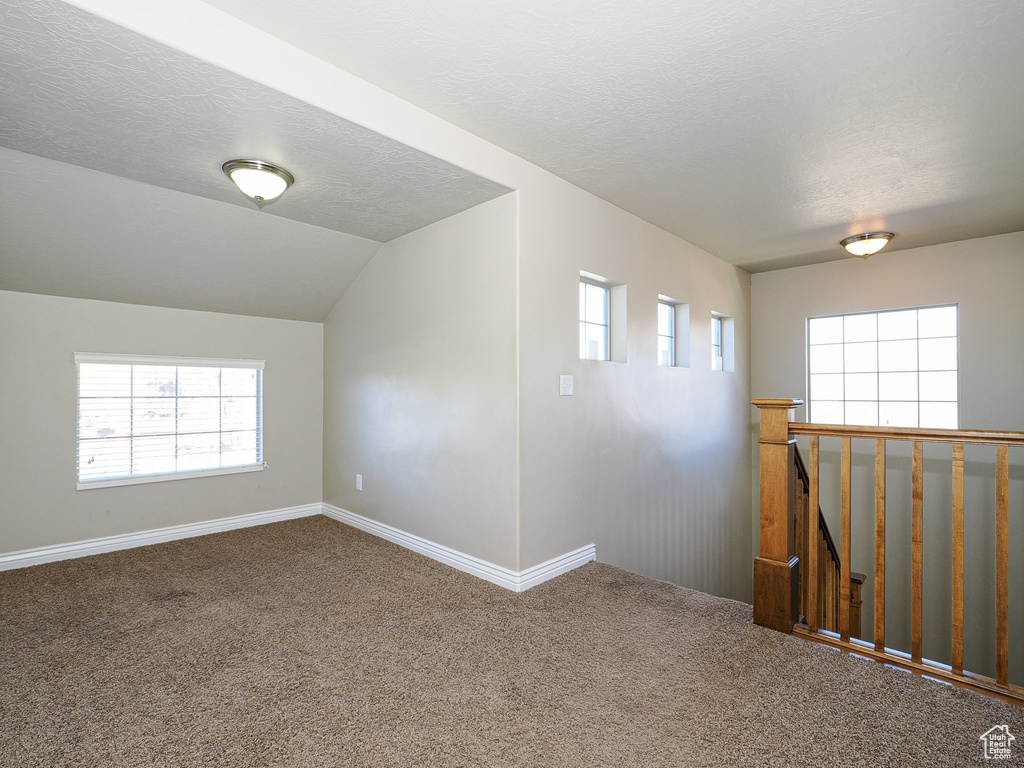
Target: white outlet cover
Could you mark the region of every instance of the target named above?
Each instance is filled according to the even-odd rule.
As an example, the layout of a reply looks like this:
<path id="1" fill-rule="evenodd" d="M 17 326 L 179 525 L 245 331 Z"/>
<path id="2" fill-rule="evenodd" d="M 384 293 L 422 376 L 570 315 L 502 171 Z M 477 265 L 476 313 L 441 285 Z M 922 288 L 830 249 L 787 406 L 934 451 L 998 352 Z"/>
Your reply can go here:
<path id="1" fill-rule="evenodd" d="M 570 396 L 574 395 L 574 377 L 571 375 L 560 375 L 560 396 Z"/>
<path id="2" fill-rule="evenodd" d="M 356 490 L 362 491 L 362 481 L 363 479 L 361 474 L 356 474 Z"/>

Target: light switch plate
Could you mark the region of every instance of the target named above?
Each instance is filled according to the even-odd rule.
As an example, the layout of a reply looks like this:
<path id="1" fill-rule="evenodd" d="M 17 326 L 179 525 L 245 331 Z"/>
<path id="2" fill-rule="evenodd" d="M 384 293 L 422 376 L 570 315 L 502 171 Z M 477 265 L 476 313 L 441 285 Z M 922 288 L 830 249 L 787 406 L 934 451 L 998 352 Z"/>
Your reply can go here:
<path id="1" fill-rule="evenodd" d="M 574 395 L 574 379 L 572 375 L 560 375 L 560 396 L 570 396 Z"/>

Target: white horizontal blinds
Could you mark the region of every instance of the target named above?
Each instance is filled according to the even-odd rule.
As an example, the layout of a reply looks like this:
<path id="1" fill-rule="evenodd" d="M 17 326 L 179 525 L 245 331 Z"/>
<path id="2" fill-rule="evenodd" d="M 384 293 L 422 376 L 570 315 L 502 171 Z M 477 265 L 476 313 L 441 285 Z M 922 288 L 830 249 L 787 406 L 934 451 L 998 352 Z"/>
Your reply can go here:
<path id="1" fill-rule="evenodd" d="M 809 319 L 808 325 L 808 355 L 811 420 L 818 423 L 935 428 L 958 428 L 958 323 L 956 305 Z"/>
<path id="2" fill-rule="evenodd" d="M 196 359 L 188 359 L 189 365 L 155 364 L 150 357 L 145 363 L 111 362 L 79 362 L 79 482 L 262 464 L 262 362 L 256 361 L 261 367 L 227 367 L 198 364 Z"/>

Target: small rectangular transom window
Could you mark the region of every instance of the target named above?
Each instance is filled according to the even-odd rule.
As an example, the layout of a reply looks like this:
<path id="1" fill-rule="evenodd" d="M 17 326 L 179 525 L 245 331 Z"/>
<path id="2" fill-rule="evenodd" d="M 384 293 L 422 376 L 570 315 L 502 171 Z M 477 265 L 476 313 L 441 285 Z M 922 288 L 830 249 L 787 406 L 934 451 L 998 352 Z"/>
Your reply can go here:
<path id="1" fill-rule="evenodd" d="M 93 488 L 263 469 L 262 401 L 264 361 L 78 353 L 74 356 L 78 372 L 78 489 Z"/>
<path id="2" fill-rule="evenodd" d="M 713 371 L 735 372 L 735 354 L 734 349 L 735 341 L 734 318 L 717 312 L 712 312 L 711 323 L 711 365 Z"/>
<path id="3" fill-rule="evenodd" d="M 581 279 L 579 285 L 580 307 L 579 311 L 580 343 L 580 358 L 594 360 L 610 360 L 610 301 L 609 288 L 591 281 Z"/>
<path id="4" fill-rule="evenodd" d="M 809 420 L 813 422 L 856 425 L 958 429 L 958 313 L 955 305 L 812 318 L 808 319 Z"/>
<path id="5" fill-rule="evenodd" d="M 659 299 L 658 306 L 658 366 L 676 366 L 676 344 L 675 340 L 676 324 L 676 309 L 674 304 Z"/>
<path id="6" fill-rule="evenodd" d="M 659 294 L 657 309 L 657 362 L 659 366 L 670 367 L 690 367 L 690 346 L 689 333 L 690 319 L 689 304 L 664 295 Z"/>
<path id="7" fill-rule="evenodd" d="M 723 370 L 723 346 L 722 317 L 713 314 L 712 319 L 712 370 Z"/>

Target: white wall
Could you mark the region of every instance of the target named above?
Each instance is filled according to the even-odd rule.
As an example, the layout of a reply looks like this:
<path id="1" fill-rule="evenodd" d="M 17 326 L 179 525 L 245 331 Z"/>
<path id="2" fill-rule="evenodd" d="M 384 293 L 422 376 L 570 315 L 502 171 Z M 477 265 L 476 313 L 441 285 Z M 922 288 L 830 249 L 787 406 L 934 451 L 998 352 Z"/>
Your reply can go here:
<path id="1" fill-rule="evenodd" d="M 173 8 L 114 0 L 74 0 L 75 5 L 518 191 L 519 232 L 500 227 L 486 237 L 488 253 L 512 246 L 519 255 L 503 287 L 520 293 L 518 326 L 520 366 L 510 379 L 518 394 L 522 449 L 512 463 L 520 498 L 511 519 L 512 555 L 489 539 L 462 530 L 470 504 L 443 525 L 394 507 L 384 498 L 373 501 L 373 513 L 385 523 L 401 519 L 409 532 L 435 531 L 439 543 L 487 544 L 484 551 L 464 550 L 519 570 L 583 544 L 597 543 L 599 559 L 720 594 L 746 598 L 750 595 L 749 418 L 747 275 L 581 190 L 525 160 L 197 0 L 180 0 Z M 587 373 L 577 358 L 575 281 L 581 268 L 630 284 L 630 323 L 636 361 Z M 653 338 L 654 316 L 641 309 L 660 292 L 692 303 L 691 373 L 655 371 L 644 351 Z M 383 339 L 373 326 L 384 312 L 356 293 L 352 298 L 360 309 L 347 309 L 347 296 L 326 328 L 329 388 L 343 366 L 359 366 L 359 357 L 349 352 L 377 354 L 354 336 L 359 326 Z M 327 395 L 327 463 L 337 460 L 343 483 L 325 482 L 325 501 L 352 503 L 351 474 L 356 470 L 333 435 L 365 422 L 357 401 Z M 710 310 L 736 315 L 737 371 L 725 377 L 698 370 L 708 344 Z M 418 491 L 413 485 L 390 498 L 414 500 L 420 493 L 437 504 L 454 494 L 441 474 L 423 473 Z M 571 405 L 557 400 L 557 375 L 572 372 L 578 368 L 582 389 Z M 363 274 L 402 276 L 386 264 L 395 254 L 381 251 Z M 396 397 L 419 389 L 412 379 L 397 379 Z M 392 336 L 388 348 L 405 350 L 399 337 Z M 378 358 L 372 363 L 390 371 L 399 363 L 386 363 Z M 384 298 L 383 287 L 374 287 L 369 295 Z M 504 309 L 508 293 L 493 298 Z M 497 428 L 507 432 L 503 410 Z M 368 510 L 367 489 L 358 503 Z M 453 396 L 426 390 L 443 401 Z"/>
<path id="2" fill-rule="evenodd" d="M 325 324 L 325 410 L 324 501 L 504 567 L 515 567 L 516 345 L 516 195 L 511 193 L 385 244 L 339 302 Z M 363 474 L 363 491 L 355 490 L 355 473 Z"/>
<path id="3" fill-rule="evenodd" d="M 749 275 L 683 241 L 568 184 L 555 182 L 535 187 L 522 197 L 521 314 L 521 567 L 529 567 L 579 546 L 595 542 L 599 560 L 647 575 L 737 599 L 750 600 L 749 449 L 747 408 L 749 401 Z M 578 285 L 581 269 L 627 285 L 626 362 L 579 360 Z M 659 293 L 690 304 L 690 367 L 669 368 L 656 365 L 657 305 Z M 711 371 L 711 311 L 735 317 L 735 372 Z M 558 386 L 559 374 L 575 375 L 575 396 L 561 397 Z"/>
<path id="4" fill-rule="evenodd" d="M 514 570 L 522 570 L 593 542 L 601 560 L 664 579 L 740 599 L 750 597 L 749 450 L 749 275 L 569 184 L 547 176 L 520 192 L 483 205 L 385 245 L 335 308 L 325 329 L 325 501 Z M 580 361 L 578 353 L 578 285 L 580 270 L 597 273 L 627 285 L 627 362 Z M 691 367 L 668 369 L 655 365 L 657 295 L 690 302 Z M 711 311 L 736 318 L 736 372 L 711 371 Z M 575 397 L 558 396 L 558 375 L 576 376 Z M 354 490 L 355 473 L 363 474 L 364 491 Z"/>
<path id="5" fill-rule="evenodd" d="M 322 324 L 152 307 L 0 291 L 0 553 L 319 502 L 321 497 L 322 414 Z M 259 472 L 76 491 L 76 442 L 77 382 L 74 352 L 98 352 L 264 359 L 264 435 L 267 469 Z"/>
<path id="6" fill-rule="evenodd" d="M 959 305 L 961 428 L 1024 431 L 1024 400 L 1019 393 L 1024 376 L 1024 232 L 881 254 L 864 261 L 853 259 L 752 275 L 752 386 L 754 397 L 806 397 L 805 320 L 813 316 L 951 303 Z M 990 449 L 968 447 L 966 454 L 966 584 L 967 667 L 985 674 L 993 675 L 994 547 L 994 452 Z M 925 446 L 925 657 L 949 663 L 951 529 L 949 447 Z M 890 443 L 887 477 L 887 644 L 909 650 L 909 453 L 905 446 Z M 869 440 L 854 443 L 853 570 L 868 574 L 863 624 L 865 637 L 871 638 L 873 599 L 873 447 Z M 1017 683 L 1024 682 L 1024 549 L 1019 545 L 1024 524 L 1024 451 L 1011 450 L 1011 672 Z M 823 443 L 823 508 L 834 536 L 838 534 L 837 447 Z M 805 408 L 799 409 L 796 420 L 805 421 Z M 754 483 L 754 506 L 757 510 L 757 487 Z"/>

